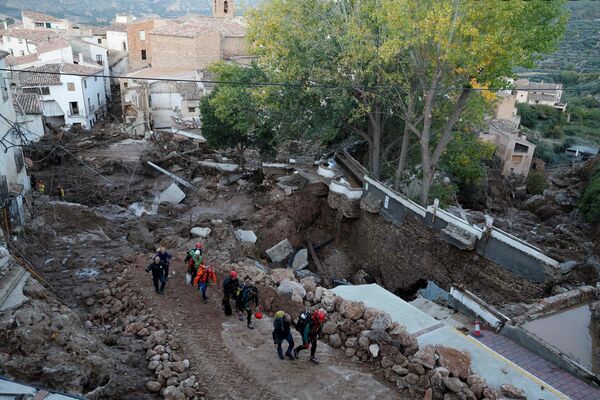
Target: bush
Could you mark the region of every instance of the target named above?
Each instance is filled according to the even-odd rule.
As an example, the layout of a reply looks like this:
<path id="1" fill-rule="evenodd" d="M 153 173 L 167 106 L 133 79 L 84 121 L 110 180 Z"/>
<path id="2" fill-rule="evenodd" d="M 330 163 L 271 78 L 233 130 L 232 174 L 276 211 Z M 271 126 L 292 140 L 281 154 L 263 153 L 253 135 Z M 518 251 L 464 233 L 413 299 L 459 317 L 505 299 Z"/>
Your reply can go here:
<path id="1" fill-rule="evenodd" d="M 591 177 L 579 203 L 579 208 L 587 221 L 591 223 L 596 223 L 600 222 L 600 170 L 597 170 Z"/>
<path id="2" fill-rule="evenodd" d="M 440 206 L 443 207 L 456 203 L 457 186 L 453 184 L 434 183 L 431 187 L 429 194 L 430 203 L 437 198 L 440 202 Z"/>
<path id="3" fill-rule="evenodd" d="M 548 138 L 557 139 L 561 139 L 565 134 L 561 127 L 557 125 L 554 125 L 545 131 L 545 137 Z"/>
<path id="4" fill-rule="evenodd" d="M 535 128 L 537 124 L 538 120 L 537 113 L 534 108 L 525 103 L 517 104 L 518 113 L 521 117 L 521 124 L 529 128 Z"/>
<path id="5" fill-rule="evenodd" d="M 540 172 L 536 171 L 531 171 L 528 176 L 526 188 L 528 193 L 534 195 L 538 194 L 542 194 L 544 190 L 548 187 L 548 183 L 544 174 Z"/>

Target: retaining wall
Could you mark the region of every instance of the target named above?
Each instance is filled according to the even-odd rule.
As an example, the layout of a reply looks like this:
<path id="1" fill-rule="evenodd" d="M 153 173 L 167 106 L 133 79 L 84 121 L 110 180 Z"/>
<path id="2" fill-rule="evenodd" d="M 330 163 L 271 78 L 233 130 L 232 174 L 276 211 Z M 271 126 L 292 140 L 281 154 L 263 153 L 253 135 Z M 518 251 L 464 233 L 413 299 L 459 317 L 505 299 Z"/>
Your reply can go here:
<path id="1" fill-rule="evenodd" d="M 474 251 L 479 255 L 499 266 L 532 282 L 544 282 L 551 279 L 559 264 L 556 260 L 546 256 L 537 248 L 522 240 L 493 227 L 487 231 L 468 222 L 435 206 L 425 208 L 387 187 L 380 182 L 365 175 L 364 196 L 369 194 L 383 201 L 380 213 L 385 219 L 397 226 L 403 225 L 408 215 L 440 233 L 450 225 L 457 228 L 467 236 L 476 238 Z M 444 238 L 450 243 L 459 246 L 451 240 Z"/>

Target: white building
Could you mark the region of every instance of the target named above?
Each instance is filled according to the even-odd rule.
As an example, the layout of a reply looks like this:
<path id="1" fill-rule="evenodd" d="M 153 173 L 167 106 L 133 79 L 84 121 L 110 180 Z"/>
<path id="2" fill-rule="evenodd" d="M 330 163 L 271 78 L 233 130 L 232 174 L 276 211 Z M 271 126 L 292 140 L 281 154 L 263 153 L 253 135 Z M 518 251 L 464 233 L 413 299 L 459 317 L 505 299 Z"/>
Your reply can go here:
<path id="1" fill-rule="evenodd" d="M 107 49 L 101 45 L 75 38 L 68 38 L 67 41 L 71 47 L 73 54 L 73 63 L 94 68 L 102 67 L 103 80 L 105 85 L 105 90 L 108 100 L 111 96 L 110 77 L 110 67 Z"/>
<path id="2" fill-rule="evenodd" d="M 53 30 L 67 30 L 71 28 L 72 24 L 66 19 L 59 19 L 55 17 L 48 15 L 31 11 L 23 10 L 22 13 L 22 19 L 23 27 L 26 29 Z"/>
<path id="3" fill-rule="evenodd" d="M 106 95 L 104 79 L 92 76 L 78 76 L 82 75 L 101 75 L 103 70 L 100 66 L 96 68 L 83 65 L 60 63 L 54 63 L 27 69 L 28 72 L 19 72 L 18 83 L 19 90 L 23 93 L 34 93 L 38 95 L 42 103 L 42 109 L 47 123 L 53 126 L 70 125 L 78 125 L 86 129 L 93 127 L 99 117 L 106 113 Z"/>
<path id="4" fill-rule="evenodd" d="M 129 48 L 127 36 L 126 25 L 118 23 L 113 23 L 110 27 L 106 28 L 106 47 L 110 50 L 120 51 L 127 52 Z"/>
<path id="5" fill-rule="evenodd" d="M 44 118 L 42 110 L 42 105 L 39 96 L 34 93 L 12 93 L 12 99 L 16 117 L 16 122 L 24 133 L 28 141 L 35 142 L 39 141 L 45 133 L 44 126 Z"/>
<path id="6" fill-rule="evenodd" d="M 152 125 L 154 129 L 163 128 L 170 128 L 174 126 L 174 119 L 178 119 L 192 123 L 200 124 L 200 106 L 201 92 L 197 84 L 193 82 L 157 81 L 149 85 L 151 117 Z"/>
<path id="7" fill-rule="evenodd" d="M 563 84 L 543 83 L 530 82 L 528 79 L 520 79 L 515 82 L 516 92 L 516 101 L 519 103 L 527 103 L 533 105 L 545 105 L 564 111 L 566 108 L 566 104 L 561 103 L 561 99 L 563 92 Z"/>
<path id="8" fill-rule="evenodd" d="M 10 92 L 7 87 L 7 80 L 8 76 L 6 71 L 0 71 L 0 114 L 5 118 L 0 118 L 0 208 L 8 209 L 9 221 L 13 229 L 24 224 L 25 213 L 24 208 L 25 196 L 31 187 L 27 174 L 21 144 L 23 143 L 21 135 L 15 128 L 16 116 Z M 9 54 L 4 51 L 0 51 L 0 68 L 6 68 L 5 59 Z"/>

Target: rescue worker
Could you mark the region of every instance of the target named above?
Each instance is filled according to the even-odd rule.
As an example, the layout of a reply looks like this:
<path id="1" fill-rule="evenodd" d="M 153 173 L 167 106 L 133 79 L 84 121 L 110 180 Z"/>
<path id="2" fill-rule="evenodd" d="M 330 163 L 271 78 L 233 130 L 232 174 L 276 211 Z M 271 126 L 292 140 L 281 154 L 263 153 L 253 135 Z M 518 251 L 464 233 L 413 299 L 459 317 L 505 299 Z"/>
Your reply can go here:
<path id="1" fill-rule="evenodd" d="M 201 292 L 203 300 L 206 304 L 207 300 L 206 291 L 211 279 L 213 282 L 213 284 L 216 284 L 217 280 L 216 274 L 211 266 L 207 266 L 201 265 L 196 276 L 193 283 L 198 285 L 198 290 Z"/>
<path id="2" fill-rule="evenodd" d="M 59 185 L 57 188 L 57 194 L 59 198 L 60 201 L 64 201 L 65 199 L 65 192 L 63 188 Z"/>
<path id="3" fill-rule="evenodd" d="M 189 283 L 193 284 L 194 279 L 197 275 L 203 260 L 202 253 L 200 249 L 196 249 L 193 254 L 189 259 L 188 264 L 188 272 L 192 278 L 192 282 Z"/>
<path id="4" fill-rule="evenodd" d="M 238 274 L 236 271 L 232 270 L 227 278 L 223 282 L 223 294 L 222 307 L 226 315 L 228 316 L 232 315 L 232 310 L 230 302 L 231 298 L 236 296 L 236 292 L 239 286 Z"/>
<path id="5" fill-rule="evenodd" d="M 310 357 L 310 361 L 316 364 L 320 364 L 315 357 L 317 345 L 317 340 L 320 334 L 326 318 L 326 310 L 320 309 L 313 313 L 303 326 L 295 326 L 300 332 L 302 336 L 302 344 L 295 348 L 294 353 L 295 358 L 298 358 L 298 353 L 303 350 L 311 346 Z"/>
<path id="6" fill-rule="evenodd" d="M 45 194 L 45 184 L 43 180 L 40 180 L 37 185 L 38 191 L 41 195 Z"/>
<path id="7" fill-rule="evenodd" d="M 165 275 L 164 276 L 165 266 L 161 260 L 159 256 L 155 256 L 153 263 L 152 263 L 146 267 L 146 272 L 152 272 L 152 277 L 155 290 L 158 294 L 164 295 L 164 290 L 166 282 Z M 160 287 L 158 286 L 160 281 Z"/>
<path id="8" fill-rule="evenodd" d="M 238 318 L 243 322 L 243 316 L 244 310 L 247 314 L 247 326 L 250 330 L 255 328 L 252 324 L 252 312 L 250 308 L 250 303 L 253 302 L 255 303 L 256 311 L 258 311 L 259 300 L 258 299 L 258 289 L 254 286 L 248 283 L 244 283 L 239 287 L 237 291 L 236 302 L 236 308 L 238 312 Z"/>
<path id="9" fill-rule="evenodd" d="M 184 261 L 186 264 L 187 265 L 192 257 L 195 255 L 196 251 L 200 251 L 200 255 L 203 256 L 203 247 L 202 243 L 198 242 L 194 244 L 196 245 L 195 246 L 194 249 L 190 249 L 187 253 L 185 258 Z"/>
<path id="10" fill-rule="evenodd" d="M 165 250 L 167 249 L 163 246 L 160 246 L 157 250 L 156 256 L 158 256 L 165 265 L 165 277 L 167 281 L 169 277 L 169 272 L 170 262 L 172 255 Z"/>
<path id="11" fill-rule="evenodd" d="M 278 357 L 282 360 L 285 360 L 282 349 L 282 344 L 284 340 L 288 342 L 288 346 L 285 355 L 291 360 L 295 360 L 294 356 L 291 354 L 294 349 L 294 342 L 291 330 L 291 316 L 283 311 L 279 311 L 275 314 L 275 318 L 273 324 L 273 330 L 272 335 L 275 346 L 277 350 Z"/>

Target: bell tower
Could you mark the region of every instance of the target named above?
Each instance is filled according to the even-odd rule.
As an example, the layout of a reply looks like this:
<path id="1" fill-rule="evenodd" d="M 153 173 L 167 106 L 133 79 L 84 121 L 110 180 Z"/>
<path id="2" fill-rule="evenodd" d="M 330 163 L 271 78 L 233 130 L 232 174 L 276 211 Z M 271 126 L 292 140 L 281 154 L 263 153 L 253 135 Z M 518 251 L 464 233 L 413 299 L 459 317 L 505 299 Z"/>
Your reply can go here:
<path id="1" fill-rule="evenodd" d="M 212 16 L 219 18 L 232 18 L 234 15 L 234 0 L 212 0 Z"/>

